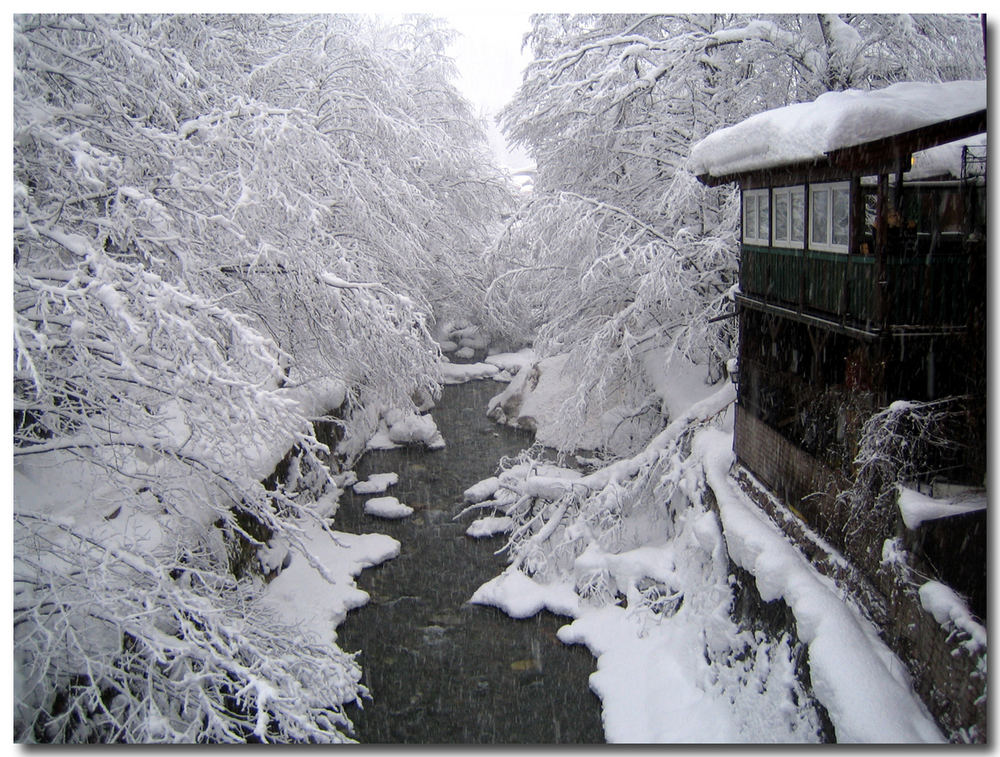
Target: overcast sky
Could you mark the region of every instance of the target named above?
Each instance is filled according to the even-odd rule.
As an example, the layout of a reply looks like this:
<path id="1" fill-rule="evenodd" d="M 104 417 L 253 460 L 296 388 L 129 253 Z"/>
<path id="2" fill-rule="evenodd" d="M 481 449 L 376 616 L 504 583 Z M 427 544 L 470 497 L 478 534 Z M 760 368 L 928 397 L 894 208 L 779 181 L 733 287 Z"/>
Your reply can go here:
<path id="1" fill-rule="evenodd" d="M 477 109 L 478 114 L 488 119 L 491 125 L 490 134 L 491 144 L 499 161 L 513 172 L 531 166 L 531 161 L 523 151 L 510 152 L 495 124 L 495 116 L 510 99 L 521 82 L 523 69 L 530 60 L 530 52 L 520 52 L 523 35 L 530 29 L 528 13 L 467 12 L 459 13 L 448 12 L 445 17 L 461 35 L 448 52 L 455 58 L 460 74 L 458 87 Z"/>

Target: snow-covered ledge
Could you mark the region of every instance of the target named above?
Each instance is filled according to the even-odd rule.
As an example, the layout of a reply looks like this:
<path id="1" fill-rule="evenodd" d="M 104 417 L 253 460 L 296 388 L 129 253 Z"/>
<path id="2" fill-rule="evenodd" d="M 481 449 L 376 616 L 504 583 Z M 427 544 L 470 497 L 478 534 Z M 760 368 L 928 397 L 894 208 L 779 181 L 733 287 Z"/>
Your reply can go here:
<path id="1" fill-rule="evenodd" d="M 972 492 L 960 496 L 945 498 L 935 498 L 898 484 L 897 503 L 905 525 L 912 530 L 919 528 L 922 522 L 961 515 L 986 509 L 987 501 L 985 492 Z"/>

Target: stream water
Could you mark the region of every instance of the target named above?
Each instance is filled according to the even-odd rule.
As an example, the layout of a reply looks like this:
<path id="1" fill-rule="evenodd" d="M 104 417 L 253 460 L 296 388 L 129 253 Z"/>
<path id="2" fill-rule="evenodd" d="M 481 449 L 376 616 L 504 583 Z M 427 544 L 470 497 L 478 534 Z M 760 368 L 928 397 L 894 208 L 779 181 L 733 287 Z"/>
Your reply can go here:
<path id="1" fill-rule="evenodd" d="M 452 519 L 463 508 L 462 493 L 471 485 L 494 474 L 501 456 L 516 454 L 531 443 L 531 434 L 493 423 L 484 415 L 489 398 L 503 389 L 500 384 L 487 380 L 446 387 L 432 414 L 446 441 L 446 449 L 434 451 L 412 448 L 368 452 L 354 469 L 362 480 L 372 473 L 397 471 L 400 482 L 386 493 L 417 509 L 413 516 L 393 522 L 363 514 L 364 496 L 344 494 L 334 525 L 339 531 L 385 533 L 401 541 L 401 555 L 378 567 L 362 571 L 357 584 L 372 596 L 368 605 L 351 612 L 339 631 L 339 645 L 346 651 L 362 650 L 359 659 L 372 699 L 349 711 L 359 742 L 433 744 L 440 743 L 603 743 L 599 701 L 588 687 L 588 676 L 595 670 L 594 659 L 586 648 L 562 645 L 554 633 L 569 620 L 544 612 L 528 620 L 513 620 L 494 608 L 467 604 L 472 592 L 507 566 L 504 557 L 493 553 L 504 545 L 504 536 L 475 541 L 463 533 L 475 515 Z"/>

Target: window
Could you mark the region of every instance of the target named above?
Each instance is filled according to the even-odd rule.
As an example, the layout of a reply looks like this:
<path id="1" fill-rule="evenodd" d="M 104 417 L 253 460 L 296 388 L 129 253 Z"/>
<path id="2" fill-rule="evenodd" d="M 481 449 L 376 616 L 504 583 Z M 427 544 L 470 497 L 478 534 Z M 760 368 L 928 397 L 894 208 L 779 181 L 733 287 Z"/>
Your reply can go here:
<path id="1" fill-rule="evenodd" d="M 847 253 L 849 245 L 850 219 L 850 186 L 848 182 L 811 185 L 810 190 L 810 234 L 809 238 L 810 248 L 819 250 Z"/>
<path id="2" fill-rule="evenodd" d="M 769 245 L 770 236 L 769 231 L 770 211 L 769 189 L 743 191 L 743 242 L 764 245 Z"/>
<path id="3" fill-rule="evenodd" d="M 773 245 L 781 247 L 803 248 L 805 235 L 804 210 L 804 203 L 805 191 L 803 186 L 775 188 L 773 192 L 772 210 L 773 214 Z"/>

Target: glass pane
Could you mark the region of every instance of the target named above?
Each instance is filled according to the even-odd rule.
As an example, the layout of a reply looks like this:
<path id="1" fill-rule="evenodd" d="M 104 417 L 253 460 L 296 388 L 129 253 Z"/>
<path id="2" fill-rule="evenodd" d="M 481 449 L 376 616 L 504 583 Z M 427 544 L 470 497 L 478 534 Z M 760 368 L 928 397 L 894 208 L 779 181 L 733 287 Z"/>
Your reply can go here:
<path id="1" fill-rule="evenodd" d="M 801 242 L 804 240 L 804 192 L 794 190 L 790 193 L 791 215 L 791 230 L 790 241 Z"/>
<path id="2" fill-rule="evenodd" d="M 744 193 L 743 197 L 744 205 L 743 231 L 744 241 L 755 238 L 756 236 L 756 196 Z"/>
<path id="3" fill-rule="evenodd" d="M 788 192 L 776 193 L 774 197 L 774 238 L 776 242 L 781 241 L 788 242 Z"/>
<path id="4" fill-rule="evenodd" d="M 769 206 L 769 198 L 768 193 L 764 192 L 758 196 L 759 207 L 758 220 L 758 238 L 766 243 L 769 239 L 770 209 Z"/>
<path id="5" fill-rule="evenodd" d="M 833 210 L 832 243 L 839 245 L 848 245 L 849 241 L 849 189 L 835 189 L 833 192 Z"/>
<path id="6" fill-rule="evenodd" d="M 811 216 L 812 222 L 811 226 L 810 241 L 816 244 L 827 244 L 828 238 L 828 233 L 827 229 L 829 209 L 828 210 L 829 196 L 829 189 L 819 189 L 811 191 Z"/>

